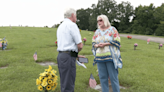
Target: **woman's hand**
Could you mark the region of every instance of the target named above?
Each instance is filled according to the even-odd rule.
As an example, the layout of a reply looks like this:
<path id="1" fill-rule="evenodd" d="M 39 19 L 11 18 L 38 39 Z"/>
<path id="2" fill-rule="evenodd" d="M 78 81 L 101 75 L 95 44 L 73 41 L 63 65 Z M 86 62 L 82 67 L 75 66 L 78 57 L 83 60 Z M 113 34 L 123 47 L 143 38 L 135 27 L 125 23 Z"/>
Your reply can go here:
<path id="1" fill-rule="evenodd" d="M 95 46 L 93 47 L 98 48 L 102 48 L 107 45 L 104 44 L 106 43 L 98 43 L 100 44 L 95 44 Z"/>
<path id="2" fill-rule="evenodd" d="M 95 44 L 94 47 L 97 48 L 99 47 L 99 44 Z"/>
<path id="3" fill-rule="evenodd" d="M 106 46 L 106 43 L 99 43 L 99 47 L 102 48 Z"/>

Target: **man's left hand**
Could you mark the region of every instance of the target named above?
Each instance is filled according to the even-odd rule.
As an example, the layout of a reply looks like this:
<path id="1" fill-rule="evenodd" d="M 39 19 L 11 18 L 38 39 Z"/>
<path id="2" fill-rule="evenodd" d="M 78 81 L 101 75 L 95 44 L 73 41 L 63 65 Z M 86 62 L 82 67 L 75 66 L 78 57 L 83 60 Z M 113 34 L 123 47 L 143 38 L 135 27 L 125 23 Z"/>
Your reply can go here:
<path id="1" fill-rule="evenodd" d="M 82 55 L 78 55 L 78 59 L 79 57 L 84 58 L 86 57 Z"/>

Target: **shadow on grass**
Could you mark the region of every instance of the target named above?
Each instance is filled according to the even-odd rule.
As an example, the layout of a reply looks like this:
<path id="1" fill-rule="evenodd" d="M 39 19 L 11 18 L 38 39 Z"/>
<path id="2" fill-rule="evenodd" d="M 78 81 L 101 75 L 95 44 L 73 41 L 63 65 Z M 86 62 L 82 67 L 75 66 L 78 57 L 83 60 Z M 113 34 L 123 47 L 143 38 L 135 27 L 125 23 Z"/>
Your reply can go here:
<path id="1" fill-rule="evenodd" d="M 58 47 L 55 45 L 46 45 L 49 47 Z"/>
<path id="2" fill-rule="evenodd" d="M 94 55 L 91 53 L 84 53 L 82 52 L 78 55 L 90 56 Z"/>
<path id="3" fill-rule="evenodd" d="M 43 48 L 54 47 L 58 47 L 55 45 L 45 45 L 47 46 L 42 47 L 44 46 L 40 47 L 38 48 Z"/>
<path id="4" fill-rule="evenodd" d="M 86 44 L 84 45 L 83 43 L 83 46 L 92 46 L 92 44 Z"/>
<path id="5" fill-rule="evenodd" d="M 0 48 L 0 51 L 9 51 L 13 49 L 15 48 L 7 48 L 4 50 L 1 49 L 3 48 Z"/>
<path id="6" fill-rule="evenodd" d="M 134 49 L 136 50 L 132 49 L 130 49 L 136 51 L 141 50 L 143 49 Z"/>
<path id="7" fill-rule="evenodd" d="M 120 49 L 120 52 L 128 52 L 124 49 Z"/>

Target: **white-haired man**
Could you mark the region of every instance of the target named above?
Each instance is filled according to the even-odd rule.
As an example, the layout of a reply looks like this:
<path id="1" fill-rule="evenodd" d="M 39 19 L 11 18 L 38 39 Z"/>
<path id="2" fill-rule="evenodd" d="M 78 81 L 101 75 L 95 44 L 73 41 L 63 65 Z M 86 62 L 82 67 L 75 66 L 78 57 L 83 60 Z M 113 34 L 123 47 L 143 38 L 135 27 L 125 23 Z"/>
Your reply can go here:
<path id="1" fill-rule="evenodd" d="M 57 42 L 58 47 L 57 50 L 59 53 L 57 59 L 58 63 L 58 67 L 60 76 L 60 82 L 61 92 L 74 92 L 74 86 L 76 74 L 76 58 L 79 57 L 85 57 L 77 54 L 81 51 L 83 46 L 79 29 L 76 23 L 76 11 L 74 9 L 70 8 L 69 8 L 65 11 L 64 15 L 65 19 L 64 20 L 60 25 L 57 30 L 57 36 L 58 44 Z"/>

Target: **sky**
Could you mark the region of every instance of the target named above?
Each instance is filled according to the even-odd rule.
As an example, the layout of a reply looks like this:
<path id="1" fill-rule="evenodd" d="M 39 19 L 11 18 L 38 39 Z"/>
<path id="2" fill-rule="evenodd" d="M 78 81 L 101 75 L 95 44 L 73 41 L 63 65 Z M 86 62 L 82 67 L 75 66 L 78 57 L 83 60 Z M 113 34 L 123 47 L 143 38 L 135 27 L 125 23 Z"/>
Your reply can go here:
<path id="1" fill-rule="evenodd" d="M 51 27 L 55 24 L 57 24 L 64 20 L 64 10 L 68 7 L 74 8 L 76 10 L 83 8 L 84 9 L 90 8 L 92 4 L 97 4 L 98 2 L 98 0 L 0 0 L 0 26 L 20 26 L 18 25 L 27 26 L 43 27 L 46 26 Z M 152 3 L 153 3 L 155 7 L 161 6 L 162 3 L 164 3 L 164 0 L 124 0 L 125 3 L 127 1 L 131 3 L 131 4 L 134 8 L 140 6 L 138 5 L 143 5 L 149 6 L 151 2 Z M 122 2 L 123 0 L 115 0 L 117 3 L 118 4 Z"/>

